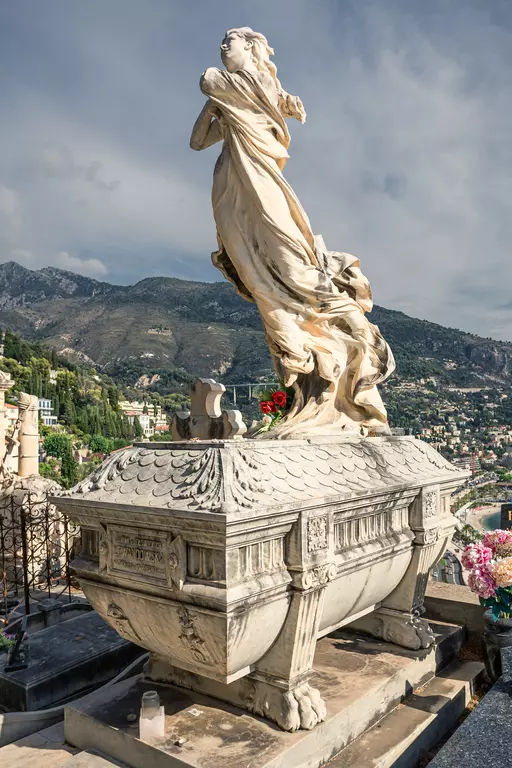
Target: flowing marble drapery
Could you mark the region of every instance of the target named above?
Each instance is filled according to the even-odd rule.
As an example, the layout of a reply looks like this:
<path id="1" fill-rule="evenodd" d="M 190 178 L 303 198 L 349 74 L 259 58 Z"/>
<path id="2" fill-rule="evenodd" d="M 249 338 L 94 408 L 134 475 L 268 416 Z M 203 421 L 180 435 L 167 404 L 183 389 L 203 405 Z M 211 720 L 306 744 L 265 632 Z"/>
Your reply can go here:
<path id="1" fill-rule="evenodd" d="M 376 386 L 394 371 L 394 357 L 377 327 L 364 316 L 373 307 L 369 283 L 361 272 L 358 259 L 348 254 L 327 251 L 321 237 L 314 237 L 307 215 L 282 173 L 290 140 L 286 124 L 279 107 L 279 97 L 272 79 L 265 74 L 241 70 L 234 73 L 210 67 L 201 78 L 201 89 L 216 109 L 224 144 L 215 168 L 212 200 L 220 250 L 212 255 L 213 262 L 235 286 L 240 295 L 256 303 L 260 313 L 277 374 L 286 385 L 295 387 L 295 398 L 291 412 L 271 433 L 276 437 L 300 437 L 316 433 L 384 429 L 387 422 L 386 412 Z"/>

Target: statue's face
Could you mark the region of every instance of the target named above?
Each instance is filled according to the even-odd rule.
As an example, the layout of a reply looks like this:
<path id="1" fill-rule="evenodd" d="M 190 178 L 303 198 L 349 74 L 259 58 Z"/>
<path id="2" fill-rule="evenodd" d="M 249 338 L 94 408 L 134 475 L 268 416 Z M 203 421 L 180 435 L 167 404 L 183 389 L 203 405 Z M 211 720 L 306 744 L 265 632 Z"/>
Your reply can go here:
<path id="1" fill-rule="evenodd" d="M 222 62 L 228 71 L 232 73 L 242 69 L 246 69 L 251 60 L 250 55 L 251 44 L 241 35 L 235 32 L 233 32 L 225 36 L 221 45 L 221 56 Z"/>

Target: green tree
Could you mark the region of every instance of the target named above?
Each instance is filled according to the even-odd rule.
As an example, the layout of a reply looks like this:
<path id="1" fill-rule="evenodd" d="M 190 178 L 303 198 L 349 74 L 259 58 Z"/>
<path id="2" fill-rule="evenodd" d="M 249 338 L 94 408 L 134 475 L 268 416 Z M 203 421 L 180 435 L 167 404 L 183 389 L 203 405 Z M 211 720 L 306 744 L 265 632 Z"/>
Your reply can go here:
<path id="1" fill-rule="evenodd" d="M 111 407 L 116 411 L 119 407 L 119 392 L 116 386 L 108 386 L 108 397 Z"/>
<path id="2" fill-rule="evenodd" d="M 73 426 L 76 422 L 76 411 L 71 394 L 68 390 L 64 402 L 63 419 L 66 425 Z"/>
<path id="3" fill-rule="evenodd" d="M 69 440 L 64 454 L 61 459 L 61 473 L 63 484 L 66 488 L 70 488 L 77 482 L 78 476 L 78 466 L 73 454 L 73 448 L 70 440 Z"/>
<path id="4" fill-rule="evenodd" d="M 133 427 L 130 423 L 128 417 L 124 414 L 122 418 L 122 438 L 133 439 L 134 433 Z"/>
<path id="5" fill-rule="evenodd" d="M 170 442 L 172 439 L 171 435 L 169 431 L 165 431 L 167 432 L 156 433 L 149 437 L 150 441 L 155 442 L 160 442 L 158 441 L 166 442 Z"/>
<path id="6" fill-rule="evenodd" d="M 46 455 L 55 457 L 61 460 L 71 445 L 71 440 L 70 436 L 62 433 L 53 433 L 44 438 L 43 445 L 43 449 Z"/>
<path id="7" fill-rule="evenodd" d="M 52 400 L 52 405 L 54 414 L 59 418 L 60 412 L 60 399 L 57 393 L 51 398 Z"/>
<path id="8" fill-rule="evenodd" d="M 98 407 L 92 407 L 90 415 L 90 430 L 91 435 L 102 435 L 102 426 L 100 418 L 99 413 Z"/>
<path id="9" fill-rule="evenodd" d="M 131 445 L 131 441 L 125 439 L 120 438 L 113 440 L 111 443 L 111 450 L 118 450 L 127 446 Z"/>
<path id="10" fill-rule="evenodd" d="M 54 481 L 58 483 L 58 484 L 62 484 L 62 478 L 57 460 L 54 458 L 50 457 L 47 462 L 39 462 L 39 472 L 41 476 Z"/>
<path id="11" fill-rule="evenodd" d="M 143 436 L 144 435 L 139 419 L 135 415 L 133 422 L 134 436 L 135 438 L 139 438 Z"/>
<path id="12" fill-rule="evenodd" d="M 108 454 L 111 449 L 111 441 L 104 437 L 100 435 L 93 435 L 90 439 L 89 443 L 89 447 L 92 453 L 97 453 Z"/>

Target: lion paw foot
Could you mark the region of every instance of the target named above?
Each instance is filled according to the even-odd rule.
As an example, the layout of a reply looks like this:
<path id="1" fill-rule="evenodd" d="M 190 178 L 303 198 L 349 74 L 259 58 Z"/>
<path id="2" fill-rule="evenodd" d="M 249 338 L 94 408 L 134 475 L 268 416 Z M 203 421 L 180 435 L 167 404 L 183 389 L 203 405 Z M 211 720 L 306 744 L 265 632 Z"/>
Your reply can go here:
<path id="1" fill-rule="evenodd" d="M 246 700 L 246 706 L 250 711 L 274 721 L 285 731 L 295 731 L 301 729 L 311 729 L 326 718 L 326 706 L 318 690 L 305 683 L 292 690 L 286 691 L 259 681 L 252 684 L 249 695 Z"/>
<path id="2" fill-rule="evenodd" d="M 285 717 L 283 718 L 283 722 L 278 724 L 284 729 L 291 731 L 302 729 L 310 730 L 317 724 L 325 719 L 326 715 L 326 706 L 318 690 L 306 683 L 294 690 L 286 692 L 283 696 L 284 710 Z"/>

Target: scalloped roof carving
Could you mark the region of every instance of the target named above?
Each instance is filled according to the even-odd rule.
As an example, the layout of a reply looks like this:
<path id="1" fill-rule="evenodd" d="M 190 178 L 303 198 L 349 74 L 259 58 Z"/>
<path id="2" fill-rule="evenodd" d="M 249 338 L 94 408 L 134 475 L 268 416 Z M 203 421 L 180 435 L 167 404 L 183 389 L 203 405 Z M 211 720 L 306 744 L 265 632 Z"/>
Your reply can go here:
<path id="1" fill-rule="evenodd" d="M 466 474 L 452 465 L 426 443 L 409 438 L 368 438 L 351 441 L 316 443 L 304 441 L 240 441 L 213 443 L 177 443 L 175 447 L 134 446 L 111 455 L 94 473 L 72 489 L 59 495 L 63 497 L 166 509 L 225 512 L 269 506 L 284 507 L 292 503 L 339 497 L 343 499 L 402 486 L 418 486 L 443 480 L 463 480 Z"/>

